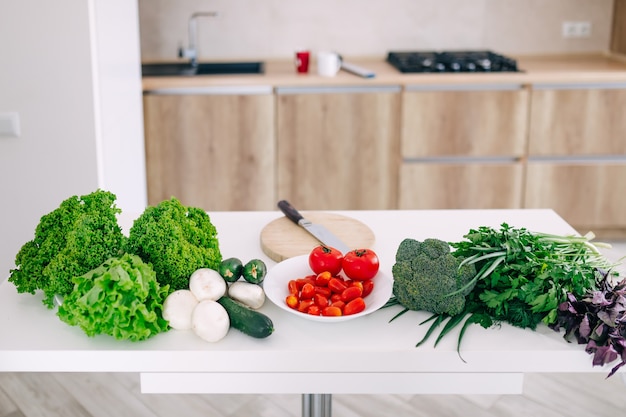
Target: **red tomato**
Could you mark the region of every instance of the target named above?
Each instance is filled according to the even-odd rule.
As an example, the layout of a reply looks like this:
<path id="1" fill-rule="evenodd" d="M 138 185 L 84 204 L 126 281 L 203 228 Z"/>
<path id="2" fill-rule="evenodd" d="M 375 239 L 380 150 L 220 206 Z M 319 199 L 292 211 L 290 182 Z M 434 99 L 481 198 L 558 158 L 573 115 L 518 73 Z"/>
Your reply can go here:
<path id="1" fill-rule="evenodd" d="M 343 270 L 347 277 L 353 280 L 362 281 L 372 279 L 377 273 L 379 269 L 379 260 L 375 252 L 369 249 L 357 249 L 349 252 L 343 257 L 342 266 Z"/>
<path id="2" fill-rule="evenodd" d="M 332 276 L 336 275 L 341 271 L 343 254 L 337 249 L 321 245 L 314 248 L 309 255 L 309 265 L 313 271 L 317 274 L 327 271 L 331 273 Z"/>

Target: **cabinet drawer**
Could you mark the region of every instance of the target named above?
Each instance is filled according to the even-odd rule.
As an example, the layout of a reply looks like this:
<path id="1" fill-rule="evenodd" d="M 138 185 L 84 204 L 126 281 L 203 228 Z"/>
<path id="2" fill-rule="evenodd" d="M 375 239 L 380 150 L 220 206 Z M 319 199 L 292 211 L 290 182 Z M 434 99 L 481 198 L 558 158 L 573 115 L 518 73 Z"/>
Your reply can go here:
<path id="1" fill-rule="evenodd" d="M 435 156 L 520 156 L 524 154 L 527 128 L 528 102 L 528 91 L 521 87 L 508 89 L 470 90 L 441 90 L 407 91 L 402 94 L 402 116 L 401 149 L 404 158 L 419 158 Z"/>
<path id="2" fill-rule="evenodd" d="M 626 85 L 616 85 L 610 88 L 587 88 L 583 86 L 576 88 L 565 88 L 537 87 L 532 91 L 529 136 L 529 156 L 580 155 L 605 155 L 626 154 L 626 141 L 623 136 L 626 131 L 626 118 L 623 113 L 626 106 Z"/>
<path id="3" fill-rule="evenodd" d="M 525 190 L 525 208 L 549 208 L 553 209 L 581 233 L 585 233 L 590 230 L 595 232 L 602 229 L 613 229 L 626 228 L 626 167 L 626 163 L 549 163 L 529 162 L 527 166 L 527 178 Z"/>
<path id="4" fill-rule="evenodd" d="M 405 163 L 401 166 L 400 175 L 400 194 L 399 209 L 482 209 L 505 208 L 521 208 L 521 202 L 523 178 L 523 167 L 520 162 L 514 163 L 474 163 L 452 164 L 426 163 Z"/>

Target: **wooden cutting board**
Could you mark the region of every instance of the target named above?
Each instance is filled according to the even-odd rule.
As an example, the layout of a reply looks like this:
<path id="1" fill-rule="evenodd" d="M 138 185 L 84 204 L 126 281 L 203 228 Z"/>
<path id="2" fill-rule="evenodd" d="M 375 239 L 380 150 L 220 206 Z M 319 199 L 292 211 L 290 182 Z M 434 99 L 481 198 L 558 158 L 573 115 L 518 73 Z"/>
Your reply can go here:
<path id="1" fill-rule="evenodd" d="M 316 246 L 321 243 L 304 229 L 285 217 L 281 216 L 264 227 L 261 232 L 260 241 L 263 252 L 270 258 L 277 262 L 296 256 L 307 254 Z M 312 212 L 301 211 L 302 215 L 311 222 L 323 225 L 351 248 L 371 248 L 375 241 L 375 236 L 371 229 L 363 223 L 353 218 L 332 213 L 310 211 Z"/>

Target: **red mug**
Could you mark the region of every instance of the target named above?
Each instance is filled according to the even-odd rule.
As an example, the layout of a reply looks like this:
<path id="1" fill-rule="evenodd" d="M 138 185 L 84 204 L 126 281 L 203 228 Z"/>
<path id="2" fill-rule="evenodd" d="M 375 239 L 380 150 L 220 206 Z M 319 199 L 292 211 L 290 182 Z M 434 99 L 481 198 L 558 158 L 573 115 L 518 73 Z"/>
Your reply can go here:
<path id="1" fill-rule="evenodd" d="M 308 73 L 309 63 L 310 57 L 310 53 L 309 51 L 301 50 L 302 51 L 297 51 L 295 57 L 295 63 L 296 69 L 298 73 Z"/>

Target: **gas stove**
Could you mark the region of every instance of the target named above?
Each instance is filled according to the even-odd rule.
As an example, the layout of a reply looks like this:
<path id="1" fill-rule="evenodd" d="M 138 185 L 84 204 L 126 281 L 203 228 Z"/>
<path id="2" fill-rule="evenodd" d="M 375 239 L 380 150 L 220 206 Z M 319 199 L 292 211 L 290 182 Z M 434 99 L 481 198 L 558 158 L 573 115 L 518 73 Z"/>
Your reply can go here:
<path id="1" fill-rule="evenodd" d="M 387 58 L 387 62 L 403 73 L 451 73 L 492 72 L 519 72 L 516 60 L 509 57 L 486 50 L 478 51 L 447 51 L 389 52 Z"/>

